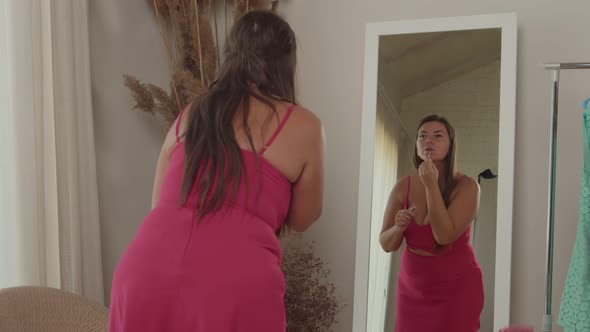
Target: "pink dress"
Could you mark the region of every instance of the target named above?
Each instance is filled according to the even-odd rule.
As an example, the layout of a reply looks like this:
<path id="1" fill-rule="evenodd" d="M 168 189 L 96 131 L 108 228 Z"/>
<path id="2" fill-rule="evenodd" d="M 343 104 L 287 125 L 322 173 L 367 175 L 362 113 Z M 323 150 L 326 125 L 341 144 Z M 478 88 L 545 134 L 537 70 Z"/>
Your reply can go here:
<path id="1" fill-rule="evenodd" d="M 109 332 L 130 331 L 259 332 L 286 331 L 286 321 L 284 304 L 285 282 L 281 267 L 281 249 L 276 233 L 285 221 L 291 199 L 291 182 L 261 156 L 280 132 L 293 110 L 291 106 L 276 131 L 260 153 L 260 168 L 258 170 L 254 152 L 242 150 L 245 169 L 235 200 L 227 199 L 220 211 L 206 216 L 198 223 L 193 220 L 198 193 L 193 189 L 185 205 L 178 206 L 184 167 L 184 144 L 179 139 L 176 126 L 177 142 L 171 153 L 171 159 L 162 185 L 158 204 L 146 217 L 116 268 L 112 283 Z"/>
<path id="2" fill-rule="evenodd" d="M 396 332 L 477 332 L 480 326 L 480 316 L 484 305 L 483 277 L 481 269 L 475 257 L 473 249 L 469 242 L 470 234 L 470 227 L 454 242 L 448 246 L 438 247 L 430 224 L 421 226 L 412 221 L 407 227 L 404 233 L 407 247 L 403 250 L 396 297 Z M 411 252 L 407 248 L 417 249 L 438 254 L 435 256 L 423 256 Z M 404 209 L 409 208 L 410 181 L 408 177 L 408 186 Z"/>

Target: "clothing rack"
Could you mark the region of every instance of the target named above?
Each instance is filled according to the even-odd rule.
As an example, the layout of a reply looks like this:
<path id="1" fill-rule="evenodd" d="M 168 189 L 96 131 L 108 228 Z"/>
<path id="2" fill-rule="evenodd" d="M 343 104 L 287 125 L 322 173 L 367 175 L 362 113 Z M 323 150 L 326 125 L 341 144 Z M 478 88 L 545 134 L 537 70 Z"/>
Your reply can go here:
<path id="1" fill-rule="evenodd" d="M 552 332 L 552 300 L 553 256 L 555 197 L 556 159 L 557 122 L 558 118 L 559 75 L 561 70 L 590 69 L 590 62 L 580 63 L 553 63 L 545 64 L 545 69 L 553 72 L 552 78 L 551 119 L 551 132 L 550 149 L 551 153 L 550 162 L 549 200 L 547 228 L 547 245 L 546 268 L 545 310 L 543 322 L 543 332 Z"/>

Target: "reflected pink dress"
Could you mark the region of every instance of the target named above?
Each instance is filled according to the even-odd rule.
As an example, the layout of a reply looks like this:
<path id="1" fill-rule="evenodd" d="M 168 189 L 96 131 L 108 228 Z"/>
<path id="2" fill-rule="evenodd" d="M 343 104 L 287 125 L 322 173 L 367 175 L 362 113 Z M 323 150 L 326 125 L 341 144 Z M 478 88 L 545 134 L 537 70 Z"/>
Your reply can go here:
<path id="1" fill-rule="evenodd" d="M 245 169 L 235 201 L 227 199 L 220 211 L 209 215 L 197 223 L 193 219 L 198 192 L 192 191 L 185 205 L 178 205 L 184 167 L 184 144 L 179 139 L 176 126 L 177 142 L 171 153 L 171 159 L 162 185 L 158 204 L 146 217 L 116 268 L 112 285 L 109 330 L 113 332 L 131 331 L 256 332 L 277 332 L 286 330 L 284 301 L 285 283 L 281 267 L 281 248 L 276 234 L 286 218 L 291 199 L 291 184 L 279 171 L 263 158 L 263 154 L 280 132 L 293 110 L 291 106 L 276 131 L 260 153 L 261 172 L 258 170 L 254 152 L 242 150 Z"/>
<path id="2" fill-rule="evenodd" d="M 471 225 L 454 243 L 442 248 L 438 246 L 432 232 L 431 224 L 421 226 L 412 221 L 405 230 L 404 235 L 407 244 L 402 254 L 396 298 L 396 332 L 477 332 L 480 326 L 480 316 L 483 309 L 484 300 L 483 277 L 481 269 L 475 257 L 473 249 L 469 242 Z M 418 249 L 437 254 L 437 256 L 423 256 L 410 252 L 407 248 Z M 408 187 L 403 209 L 409 208 L 410 178 L 408 178 Z"/>

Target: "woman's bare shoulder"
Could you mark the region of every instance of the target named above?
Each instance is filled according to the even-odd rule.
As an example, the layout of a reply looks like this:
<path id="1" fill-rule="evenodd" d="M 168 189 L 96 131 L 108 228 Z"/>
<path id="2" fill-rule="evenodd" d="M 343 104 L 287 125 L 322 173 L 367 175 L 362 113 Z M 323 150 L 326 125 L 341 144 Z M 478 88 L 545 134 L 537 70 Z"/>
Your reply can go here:
<path id="1" fill-rule="evenodd" d="M 406 194 L 409 182 L 412 181 L 413 174 L 411 173 L 412 174 L 405 175 L 398 179 L 394 186 L 392 190 L 392 194 L 397 196 L 400 200 L 405 200 L 405 194 Z"/>
<path id="2" fill-rule="evenodd" d="M 319 116 L 310 110 L 300 105 L 295 105 L 294 110 L 291 116 L 292 117 L 292 121 L 296 122 L 298 126 L 302 129 L 313 131 L 318 131 L 322 130 L 323 125 Z"/>
<path id="3" fill-rule="evenodd" d="M 467 175 L 461 173 L 457 175 L 458 182 L 456 185 L 455 192 L 465 192 L 472 193 L 476 194 L 479 193 L 479 185 L 475 179 Z"/>
<path id="4" fill-rule="evenodd" d="M 324 142 L 325 138 L 325 134 L 323 124 L 318 115 L 303 106 L 295 105 L 290 118 L 287 124 L 291 129 L 290 132 L 296 136 L 298 141 L 314 144 L 319 144 Z"/>

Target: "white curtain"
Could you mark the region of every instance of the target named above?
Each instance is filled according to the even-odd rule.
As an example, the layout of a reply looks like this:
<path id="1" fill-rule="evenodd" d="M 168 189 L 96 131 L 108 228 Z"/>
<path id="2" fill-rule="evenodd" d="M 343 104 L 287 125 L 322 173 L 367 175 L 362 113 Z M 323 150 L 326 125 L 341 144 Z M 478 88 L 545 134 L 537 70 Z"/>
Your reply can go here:
<path id="1" fill-rule="evenodd" d="M 375 136 L 375 147 L 373 175 L 371 223 L 370 266 L 368 313 L 368 326 L 367 331 L 384 331 L 386 317 L 395 314 L 387 305 L 388 300 L 392 254 L 385 253 L 380 246 L 379 239 L 384 213 L 390 193 L 397 180 L 398 172 L 399 143 L 394 130 L 396 120 L 393 113 L 395 111 L 382 94 L 378 94 Z"/>
<path id="2" fill-rule="evenodd" d="M 60 288 L 80 294 L 103 304 L 103 289 L 97 190 L 90 84 L 87 0 L 0 0 L 0 104 L 0 204 L 0 288 L 22 285 L 39 285 Z"/>

